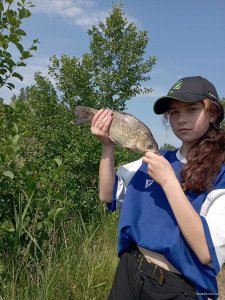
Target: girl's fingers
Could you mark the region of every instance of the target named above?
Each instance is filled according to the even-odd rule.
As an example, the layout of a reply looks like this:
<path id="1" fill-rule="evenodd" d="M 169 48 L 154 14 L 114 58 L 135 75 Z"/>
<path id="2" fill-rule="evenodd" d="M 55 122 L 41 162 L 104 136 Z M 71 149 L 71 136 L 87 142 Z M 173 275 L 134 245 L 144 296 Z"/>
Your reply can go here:
<path id="1" fill-rule="evenodd" d="M 113 118 L 111 113 L 109 112 L 104 119 L 100 122 L 99 126 L 98 126 L 100 130 L 107 131 L 108 131 L 111 124 Z"/>
<path id="2" fill-rule="evenodd" d="M 100 140 L 102 144 L 109 145 L 109 144 L 113 144 L 113 142 L 109 137 L 109 128 L 113 119 L 113 115 L 111 110 L 107 109 L 106 110 L 102 109 L 97 112 L 92 120 L 92 124 L 91 129 L 92 134 Z"/>
<path id="3" fill-rule="evenodd" d="M 104 126 L 104 123 L 107 121 L 108 117 L 113 113 L 108 109 L 102 109 L 98 111 L 93 118 L 92 123 L 93 126 L 101 127 L 100 128 Z"/>
<path id="4" fill-rule="evenodd" d="M 95 123 L 99 118 L 105 110 L 103 109 L 99 109 L 101 110 L 98 110 L 96 114 L 94 116 L 92 120 L 92 123 L 95 124 Z"/>
<path id="5" fill-rule="evenodd" d="M 102 138 L 106 139 L 106 138 L 108 139 L 109 128 L 111 124 L 113 118 L 112 115 L 112 111 L 108 109 L 100 109 L 95 115 L 92 121 L 91 131 L 97 138 L 102 139 Z"/>
<path id="6" fill-rule="evenodd" d="M 149 163 L 149 161 L 154 159 L 156 154 L 152 152 L 148 151 L 145 153 L 145 155 L 142 159 L 144 162 Z"/>
<path id="7" fill-rule="evenodd" d="M 100 114 L 98 116 L 95 120 L 94 119 L 92 125 L 98 128 L 98 129 L 103 130 L 104 127 L 108 128 L 108 124 L 111 123 L 112 116 L 112 112 L 108 109 L 105 110 Z"/>
<path id="8" fill-rule="evenodd" d="M 145 156 L 143 156 L 142 159 L 143 162 L 148 163 L 149 159 Z"/>
<path id="9" fill-rule="evenodd" d="M 158 153 L 150 152 L 152 151 L 147 151 L 145 154 L 145 156 L 151 159 L 152 158 L 153 159 L 158 157 L 159 156 Z"/>

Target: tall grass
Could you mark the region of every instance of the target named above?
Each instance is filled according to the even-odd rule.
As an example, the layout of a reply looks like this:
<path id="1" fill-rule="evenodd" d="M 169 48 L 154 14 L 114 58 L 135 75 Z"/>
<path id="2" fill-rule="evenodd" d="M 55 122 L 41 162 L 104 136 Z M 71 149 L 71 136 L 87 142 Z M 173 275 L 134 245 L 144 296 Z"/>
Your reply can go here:
<path id="1" fill-rule="evenodd" d="M 69 221 L 61 227 L 61 232 L 55 233 L 55 239 L 60 235 L 59 241 L 49 243 L 48 248 L 48 252 L 41 260 L 37 257 L 29 257 L 25 263 L 21 261 L 17 261 L 12 257 L 6 257 L 4 262 L 7 269 L 1 279 L 0 288 L 0 299 L 7 300 L 99 300 L 106 300 L 109 292 L 117 263 L 116 243 L 117 235 L 117 227 L 118 215 L 102 212 L 97 221 L 95 220 L 85 223 L 80 215 L 72 216 Z"/>
<path id="2" fill-rule="evenodd" d="M 45 244 L 39 245 L 36 240 L 31 228 L 26 229 L 24 222 L 27 210 L 31 202 L 32 194 L 24 208 L 19 205 L 19 210 L 15 214 L 15 231 L 12 248 L 14 251 L 5 251 L 4 261 L 0 261 L 0 300 L 106 300 L 110 290 L 116 266 L 118 262 L 116 247 L 117 237 L 117 233 L 118 213 L 109 214 L 102 210 L 99 215 L 98 219 L 94 218 L 90 222 L 85 222 L 79 213 L 74 214 L 60 220 L 60 224 L 56 224 L 51 230 L 49 234 L 51 238 Z M 224 287 L 225 271 L 225 267 L 218 277 L 219 291 L 220 295 L 219 300 L 224 299 L 225 291 Z M 27 247 L 22 247 L 21 242 L 21 235 L 22 237 L 25 231 L 29 240 Z M 11 246 L 10 239 L 8 245 Z"/>

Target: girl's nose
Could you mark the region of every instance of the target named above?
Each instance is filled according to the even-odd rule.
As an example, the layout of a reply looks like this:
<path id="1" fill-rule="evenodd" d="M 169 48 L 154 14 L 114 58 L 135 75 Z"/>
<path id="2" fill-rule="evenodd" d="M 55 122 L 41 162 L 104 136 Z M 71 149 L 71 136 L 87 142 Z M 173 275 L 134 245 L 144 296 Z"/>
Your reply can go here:
<path id="1" fill-rule="evenodd" d="M 187 121 L 187 117 L 185 113 L 184 112 L 180 112 L 178 118 L 178 123 L 183 124 L 181 123 L 186 123 Z"/>

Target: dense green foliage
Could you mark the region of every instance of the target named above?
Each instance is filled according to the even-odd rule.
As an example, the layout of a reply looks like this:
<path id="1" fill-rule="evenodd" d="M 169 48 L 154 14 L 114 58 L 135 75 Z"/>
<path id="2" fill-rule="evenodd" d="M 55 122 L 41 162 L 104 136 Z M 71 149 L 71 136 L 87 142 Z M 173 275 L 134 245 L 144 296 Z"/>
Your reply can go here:
<path id="1" fill-rule="evenodd" d="M 26 32 L 22 28 L 22 23 L 25 18 L 29 18 L 31 15 L 29 8 L 33 7 L 32 2 L 25 0 L 18 1 L 10 0 L 0 0 L 0 87 L 6 85 L 9 89 L 13 89 L 15 87 L 14 84 L 9 82 L 8 80 L 13 77 L 23 81 L 23 77 L 20 73 L 16 72 L 17 68 L 26 66 L 25 62 L 28 58 L 32 57 L 32 53 L 37 50 L 38 39 L 33 40 L 32 45 L 28 49 L 24 48 L 22 40 L 26 35 Z"/>
<path id="2" fill-rule="evenodd" d="M 64 237 L 60 242 L 60 248 L 55 248 L 54 243 L 55 236 L 52 237 L 52 241 L 49 241 L 49 250 L 41 259 L 34 257 L 27 260 L 26 255 L 18 257 L 21 260 L 16 261 L 10 256 L 4 256 L 4 265 L 0 265 L 1 274 L 0 295 L 0 299 L 9 300 L 90 300 L 90 299 L 103 300 L 107 299 L 113 278 L 118 259 L 116 253 L 116 235 L 118 214 L 112 214 L 109 215 L 103 214 L 99 217 L 98 222 L 93 221 L 88 224 L 82 221 L 81 217 L 74 214 L 61 230 Z M 5 264 L 8 270 L 3 270 Z"/>
<path id="3" fill-rule="evenodd" d="M 147 33 L 138 31 L 136 26 L 125 19 L 121 6 L 114 6 L 112 11 L 105 23 L 101 23 L 89 30 L 90 41 L 90 52 L 83 55 L 82 59 L 63 55 L 60 59 L 53 55 L 49 68 L 49 77 L 45 77 L 40 74 L 36 74 L 33 86 L 22 89 L 19 96 L 13 98 L 9 106 L 0 101 L 0 137 L 1 141 L 0 154 L 0 272 L 6 286 L 11 274 L 6 266 L 10 259 L 14 269 L 26 268 L 32 275 L 37 266 L 42 269 L 49 254 L 60 255 L 62 249 L 61 245 L 67 240 L 68 227 L 74 222 L 89 222 L 99 220 L 100 215 L 104 213 L 104 207 L 99 204 L 98 191 L 98 168 L 101 155 L 101 144 L 90 134 L 90 124 L 77 127 L 73 124 L 75 105 L 79 104 L 95 107 L 110 107 L 111 109 L 124 110 L 126 106 L 126 101 L 138 93 L 152 91 L 141 86 L 148 78 L 148 74 L 155 63 L 155 57 L 144 59 L 145 49 L 147 45 Z M 137 158 L 135 154 L 116 147 L 116 164 L 125 163 Z M 97 47 L 104 52 L 96 51 Z"/>

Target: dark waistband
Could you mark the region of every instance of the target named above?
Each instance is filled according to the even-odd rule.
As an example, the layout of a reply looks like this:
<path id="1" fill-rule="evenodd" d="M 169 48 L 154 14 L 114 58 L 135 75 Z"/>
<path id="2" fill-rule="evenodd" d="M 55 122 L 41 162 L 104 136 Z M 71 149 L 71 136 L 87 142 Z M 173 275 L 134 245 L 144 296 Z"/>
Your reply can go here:
<path id="1" fill-rule="evenodd" d="M 194 287 L 190 282 L 190 281 L 185 278 L 181 275 L 165 269 L 151 262 L 147 261 L 143 254 L 141 253 L 137 247 L 134 247 L 127 251 L 131 253 L 137 262 L 139 271 L 154 280 L 160 285 L 162 285 L 166 282 L 169 284 L 176 285 L 180 287 L 183 291 L 187 293 L 187 295 L 194 297 L 196 297 L 196 291 Z"/>

